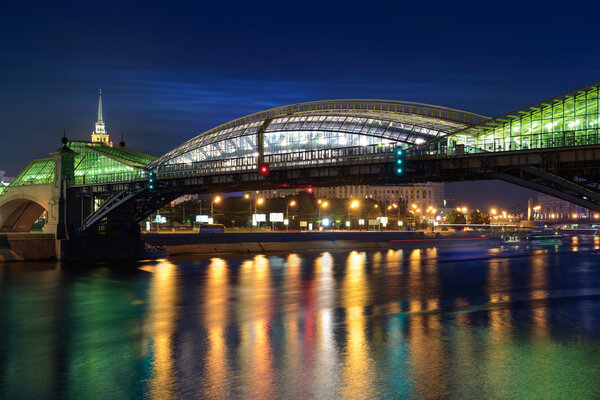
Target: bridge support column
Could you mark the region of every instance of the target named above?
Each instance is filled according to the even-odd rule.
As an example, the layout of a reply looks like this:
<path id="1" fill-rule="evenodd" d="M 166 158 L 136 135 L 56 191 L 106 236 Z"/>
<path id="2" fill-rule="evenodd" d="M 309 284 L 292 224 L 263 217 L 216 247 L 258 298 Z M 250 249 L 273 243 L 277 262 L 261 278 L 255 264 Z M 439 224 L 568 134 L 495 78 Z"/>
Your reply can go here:
<path id="1" fill-rule="evenodd" d="M 56 253 L 57 259 L 66 261 L 87 260 L 116 260 L 137 259 L 145 257 L 145 245 L 142 239 L 139 227 L 134 226 L 127 229 L 107 235 L 89 235 L 73 236 L 66 240 L 56 240 Z"/>

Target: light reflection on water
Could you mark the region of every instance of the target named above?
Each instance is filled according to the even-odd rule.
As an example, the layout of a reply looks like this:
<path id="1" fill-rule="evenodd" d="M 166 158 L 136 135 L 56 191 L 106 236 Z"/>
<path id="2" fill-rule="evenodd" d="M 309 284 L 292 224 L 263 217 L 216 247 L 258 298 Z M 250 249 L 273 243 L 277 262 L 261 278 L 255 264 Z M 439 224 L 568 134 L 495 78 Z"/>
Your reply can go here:
<path id="1" fill-rule="evenodd" d="M 63 270 L 41 264 L 37 270 L 28 269 L 27 264 L 4 265 L 0 271 L 0 398 L 147 398 L 151 399 L 206 398 L 216 399 L 247 398 L 599 398 L 600 390 L 595 383 L 600 373 L 600 267 L 597 261 L 599 241 L 595 238 L 585 242 L 579 240 L 566 249 L 532 249 L 512 255 L 500 249 L 446 249 L 430 248 L 344 253 L 315 253 L 161 261 L 123 270 L 103 268 Z M 456 257 L 471 251 L 471 261 Z"/>

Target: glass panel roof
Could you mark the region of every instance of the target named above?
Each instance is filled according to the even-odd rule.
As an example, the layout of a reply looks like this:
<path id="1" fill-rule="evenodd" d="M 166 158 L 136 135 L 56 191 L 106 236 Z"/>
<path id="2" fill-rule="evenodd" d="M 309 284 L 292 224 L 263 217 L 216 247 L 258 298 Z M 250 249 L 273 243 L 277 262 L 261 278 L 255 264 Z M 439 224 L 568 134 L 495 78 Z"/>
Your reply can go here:
<path id="1" fill-rule="evenodd" d="M 415 103 L 371 100 L 335 100 L 328 101 L 298 104 L 269 110 L 238 119 L 212 129 L 189 140 L 148 165 L 150 169 L 166 163 L 194 150 L 241 136 L 257 135 L 262 128 L 265 133 L 273 132 L 317 131 L 326 132 L 339 132 L 363 135 L 404 142 L 408 144 L 419 144 L 425 141 L 449 134 L 486 120 L 486 117 L 466 112 L 441 107 Z"/>

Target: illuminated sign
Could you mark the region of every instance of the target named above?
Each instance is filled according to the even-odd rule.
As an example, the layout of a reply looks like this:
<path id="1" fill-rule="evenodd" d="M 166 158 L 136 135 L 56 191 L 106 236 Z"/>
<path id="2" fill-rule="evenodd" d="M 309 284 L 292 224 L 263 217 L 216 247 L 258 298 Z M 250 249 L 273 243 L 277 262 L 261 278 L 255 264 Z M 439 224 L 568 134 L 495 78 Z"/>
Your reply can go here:
<path id="1" fill-rule="evenodd" d="M 284 220 L 284 214 L 282 213 L 270 213 L 269 216 L 269 221 L 272 222 L 283 222 Z"/>

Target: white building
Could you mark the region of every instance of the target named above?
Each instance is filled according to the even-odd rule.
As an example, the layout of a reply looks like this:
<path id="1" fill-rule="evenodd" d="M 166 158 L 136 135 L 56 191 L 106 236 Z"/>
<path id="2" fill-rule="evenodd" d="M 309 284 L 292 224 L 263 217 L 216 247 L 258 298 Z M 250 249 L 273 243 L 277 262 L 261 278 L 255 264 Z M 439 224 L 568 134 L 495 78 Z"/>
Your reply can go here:
<path id="1" fill-rule="evenodd" d="M 540 217 L 545 220 L 560 219 L 585 218 L 593 218 L 594 214 L 592 211 L 563 200 L 547 195 L 539 193 L 538 196 L 538 204 L 540 207 Z"/>
<path id="2" fill-rule="evenodd" d="M 369 198 L 381 202 L 395 203 L 401 200 L 406 201 L 408 205 L 415 204 L 421 209 L 426 209 L 430 206 L 437 208 L 443 207 L 444 191 L 444 183 L 432 182 L 424 183 L 388 186 L 388 185 L 371 186 L 367 185 L 347 186 L 325 187 L 313 187 L 314 193 L 317 198 L 354 198 L 358 199 Z M 296 194 L 307 189 L 279 189 L 275 190 L 265 190 L 256 192 L 256 196 L 267 198 L 283 197 Z"/>

